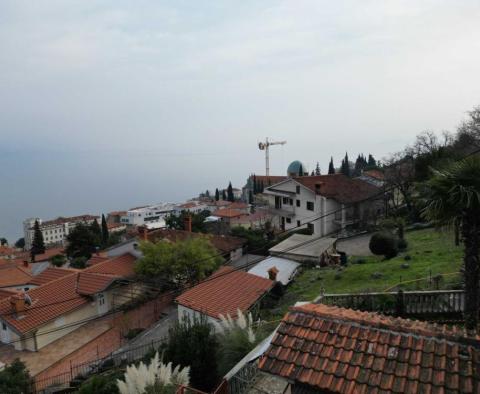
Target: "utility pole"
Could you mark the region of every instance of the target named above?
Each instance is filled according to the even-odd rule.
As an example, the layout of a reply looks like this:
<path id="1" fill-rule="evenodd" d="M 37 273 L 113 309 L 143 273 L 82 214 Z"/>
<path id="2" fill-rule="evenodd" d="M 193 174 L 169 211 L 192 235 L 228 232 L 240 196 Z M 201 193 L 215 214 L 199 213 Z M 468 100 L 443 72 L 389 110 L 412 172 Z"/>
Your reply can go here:
<path id="1" fill-rule="evenodd" d="M 269 176 L 269 147 L 273 145 L 283 145 L 287 143 L 286 141 L 282 141 L 270 142 L 267 136 L 265 142 L 260 142 L 259 141 L 258 146 L 260 150 L 265 150 L 265 156 L 266 172 L 266 176 Z"/>

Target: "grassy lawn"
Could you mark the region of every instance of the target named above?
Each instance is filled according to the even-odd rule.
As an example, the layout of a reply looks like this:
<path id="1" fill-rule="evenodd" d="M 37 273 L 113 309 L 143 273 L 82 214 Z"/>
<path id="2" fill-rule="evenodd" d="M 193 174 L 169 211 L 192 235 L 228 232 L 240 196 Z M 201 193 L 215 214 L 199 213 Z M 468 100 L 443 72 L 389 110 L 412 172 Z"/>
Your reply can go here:
<path id="1" fill-rule="evenodd" d="M 305 269 L 289 287 L 276 308 L 266 313 L 266 317 L 283 315 L 291 305 L 298 301 L 313 301 L 320 293 L 322 288 L 328 293 L 352 293 L 357 292 L 395 290 L 399 288 L 406 290 L 436 290 L 436 283 L 429 278 L 439 274 L 447 274 L 459 271 L 462 262 L 463 248 L 461 244 L 458 248 L 454 244 L 454 238 L 451 232 L 442 232 L 432 229 L 425 229 L 405 233 L 408 244 L 408 249 L 392 259 L 384 261 L 382 257 L 374 256 L 365 257 L 353 256 L 348 256 L 348 265 L 341 271 L 335 268 Z M 439 280 L 438 285 L 440 289 L 448 289 L 458 286 L 460 278 L 458 274 L 444 276 Z M 408 283 L 406 282 L 422 278 L 426 279 Z M 402 268 L 402 264 L 409 264 L 408 268 Z M 360 259 L 364 261 L 361 265 L 357 263 Z M 410 256 L 411 260 L 406 260 L 406 256 Z M 396 289 L 389 289 L 396 285 Z M 380 276 L 375 279 L 375 275 Z"/>

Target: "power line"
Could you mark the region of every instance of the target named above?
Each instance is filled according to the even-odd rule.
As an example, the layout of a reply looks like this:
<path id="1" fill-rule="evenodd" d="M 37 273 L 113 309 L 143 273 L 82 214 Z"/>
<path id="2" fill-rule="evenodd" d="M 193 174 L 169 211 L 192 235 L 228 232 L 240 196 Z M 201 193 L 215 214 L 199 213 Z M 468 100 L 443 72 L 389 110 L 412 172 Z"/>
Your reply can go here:
<path id="1" fill-rule="evenodd" d="M 349 204 L 345 204 L 340 208 L 296 226 L 288 230 L 285 230 L 277 234 L 282 234 L 290 232 L 295 229 L 321 219 L 342 211 L 359 203 L 365 202 L 374 199 L 376 199 L 387 192 L 397 188 L 397 186 L 391 186 L 390 188 L 386 188 L 378 193 L 361 200 L 359 200 Z M 215 280 L 222 276 L 230 274 L 237 271 L 242 270 L 269 257 L 267 256 L 263 256 L 258 259 L 238 267 L 232 268 L 232 270 L 207 278 L 200 283 L 206 282 L 210 280 Z M 58 327 L 50 331 L 41 333 L 36 335 L 42 335 L 44 334 L 62 330 L 71 326 L 82 324 L 86 321 L 91 321 L 103 318 L 112 313 L 116 313 L 120 310 L 115 310 L 99 316 L 95 316 L 84 321 L 75 322 L 70 324 Z M 321 237 L 317 237 L 293 246 L 279 253 L 281 255 L 285 254 L 290 251 L 310 243 L 318 241 Z M 164 297 L 169 296 L 181 291 L 185 291 L 197 285 L 198 284 L 191 284 L 180 289 L 164 293 L 157 299 L 161 299 Z M 218 257 L 223 257 L 226 253 L 216 255 L 193 262 L 196 263 Z M 480 152 L 480 148 L 475 151 L 471 152 L 463 158 L 455 161 L 459 161 Z M 250 251 L 253 252 L 263 250 L 263 247 Z M 5 344 L 11 344 L 20 341 L 20 338 L 19 340 L 9 342 Z M 159 290 L 161 289 L 150 286 L 152 288 Z M 264 246 L 268 245 L 268 240 L 267 240 Z M 57 303 L 62 303 L 67 301 L 61 301 Z M 307 218 L 313 217 L 317 215 L 313 215 Z M 228 253 L 236 249 L 231 249 Z M 2 314 L 0 316 L 6 316 L 6 314 Z"/>

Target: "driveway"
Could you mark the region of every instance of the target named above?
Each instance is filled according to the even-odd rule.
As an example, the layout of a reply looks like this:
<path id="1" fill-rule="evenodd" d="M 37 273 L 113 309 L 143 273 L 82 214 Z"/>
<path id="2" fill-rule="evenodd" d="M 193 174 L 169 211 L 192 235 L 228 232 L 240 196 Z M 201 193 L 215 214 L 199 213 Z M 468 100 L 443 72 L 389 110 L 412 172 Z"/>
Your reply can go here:
<path id="1" fill-rule="evenodd" d="M 343 239 L 338 239 L 336 247 L 337 251 L 345 252 L 349 256 L 373 256 L 369 248 L 369 242 L 372 234 L 365 234 L 361 235 Z"/>

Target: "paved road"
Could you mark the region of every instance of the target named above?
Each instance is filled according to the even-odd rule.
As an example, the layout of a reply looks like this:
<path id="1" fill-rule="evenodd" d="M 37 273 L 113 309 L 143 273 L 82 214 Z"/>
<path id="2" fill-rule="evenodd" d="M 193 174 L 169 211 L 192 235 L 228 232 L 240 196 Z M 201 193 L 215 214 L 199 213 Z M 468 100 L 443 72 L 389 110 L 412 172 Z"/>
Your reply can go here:
<path id="1" fill-rule="evenodd" d="M 336 246 L 338 251 L 346 252 L 348 256 L 371 256 L 372 254 L 369 248 L 369 242 L 372 234 L 367 234 L 344 239 L 339 239 Z"/>

